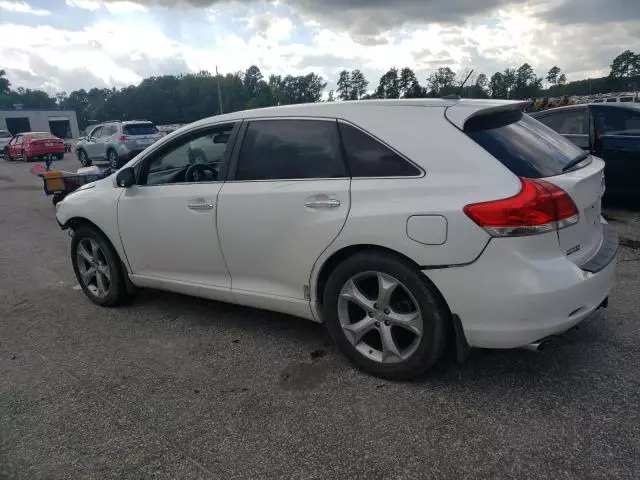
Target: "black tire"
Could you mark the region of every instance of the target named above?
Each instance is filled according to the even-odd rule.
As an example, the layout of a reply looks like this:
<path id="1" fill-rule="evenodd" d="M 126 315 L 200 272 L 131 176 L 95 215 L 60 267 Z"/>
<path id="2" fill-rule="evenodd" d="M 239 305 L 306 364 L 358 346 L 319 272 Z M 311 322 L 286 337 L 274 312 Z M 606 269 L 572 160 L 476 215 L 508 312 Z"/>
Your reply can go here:
<path id="1" fill-rule="evenodd" d="M 8 148 L 4 150 L 4 154 L 3 155 L 5 160 L 7 161 L 11 161 L 12 159 L 10 155 L 9 156 L 9 152 Z"/>
<path id="2" fill-rule="evenodd" d="M 103 234 L 88 226 L 81 226 L 74 232 L 71 243 L 71 256 L 73 268 L 77 280 L 88 299 L 98 305 L 107 307 L 116 306 L 121 304 L 128 300 L 129 294 L 127 287 L 127 280 L 125 271 L 119 257 L 111 244 L 103 235 Z M 99 246 L 110 271 L 110 283 L 106 295 L 102 296 L 96 295 L 89 287 L 82 277 L 79 269 L 78 258 L 78 249 L 81 242 L 86 239 L 94 240 Z"/>
<path id="3" fill-rule="evenodd" d="M 64 153 L 58 153 L 60 154 L 56 154 L 56 158 L 59 160 L 62 160 L 64 157 Z"/>
<path id="4" fill-rule="evenodd" d="M 21 160 L 24 162 L 29 162 L 30 160 L 26 152 L 26 151 L 23 150 L 21 153 Z"/>
<path id="5" fill-rule="evenodd" d="M 110 148 L 107 152 L 107 159 L 109 163 L 109 167 L 114 171 L 120 168 L 120 163 L 118 159 L 118 156 L 116 151 Z"/>
<path id="6" fill-rule="evenodd" d="M 91 161 L 84 150 L 80 149 L 77 152 L 77 156 L 79 161 L 83 167 L 88 167 L 92 165 Z"/>
<path id="7" fill-rule="evenodd" d="M 437 290 L 418 268 L 401 258 L 383 251 L 370 250 L 360 252 L 348 258 L 338 265 L 328 278 L 323 297 L 323 318 L 330 336 L 340 349 L 355 366 L 369 374 L 391 380 L 409 380 L 422 374 L 435 364 L 441 356 L 446 345 L 448 327 L 450 320 L 450 312 Z M 338 304 L 340 291 L 348 280 L 356 275 L 367 272 L 378 272 L 391 276 L 400 281 L 415 299 L 422 315 L 423 333 L 414 351 L 407 359 L 394 363 L 382 363 L 366 357 L 355 348 L 345 335 L 338 316 Z"/>

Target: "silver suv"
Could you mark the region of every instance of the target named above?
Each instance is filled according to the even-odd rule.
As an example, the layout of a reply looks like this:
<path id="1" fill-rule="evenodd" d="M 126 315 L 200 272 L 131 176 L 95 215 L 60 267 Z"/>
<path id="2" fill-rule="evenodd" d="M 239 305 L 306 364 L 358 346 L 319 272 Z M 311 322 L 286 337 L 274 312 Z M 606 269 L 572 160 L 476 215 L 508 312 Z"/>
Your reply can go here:
<path id="1" fill-rule="evenodd" d="M 87 129 L 87 135 L 76 143 L 76 152 L 78 159 L 83 166 L 89 166 L 95 161 L 107 161 L 112 169 L 118 169 L 160 138 L 161 134 L 152 122 L 144 120 L 133 120 L 129 121 L 112 121 L 93 126 Z"/>

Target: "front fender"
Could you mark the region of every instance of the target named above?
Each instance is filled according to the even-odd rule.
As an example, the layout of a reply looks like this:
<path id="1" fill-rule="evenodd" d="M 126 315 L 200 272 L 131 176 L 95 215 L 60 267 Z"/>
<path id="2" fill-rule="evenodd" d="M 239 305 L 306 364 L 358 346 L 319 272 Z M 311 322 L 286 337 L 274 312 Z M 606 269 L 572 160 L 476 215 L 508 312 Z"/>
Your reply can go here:
<path id="1" fill-rule="evenodd" d="M 63 200 L 56 205 L 56 220 L 64 228 L 73 228 L 74 222 L 88 222 L 98 228 L 109 240 L 124 263 L 129 268 L 118 230 L 117 214 L 118 200 L 123 190 L 119 188 L 115 188 L 110 177 L 94 183 L 91 187 L 78 190 L 70 194 Z"/>

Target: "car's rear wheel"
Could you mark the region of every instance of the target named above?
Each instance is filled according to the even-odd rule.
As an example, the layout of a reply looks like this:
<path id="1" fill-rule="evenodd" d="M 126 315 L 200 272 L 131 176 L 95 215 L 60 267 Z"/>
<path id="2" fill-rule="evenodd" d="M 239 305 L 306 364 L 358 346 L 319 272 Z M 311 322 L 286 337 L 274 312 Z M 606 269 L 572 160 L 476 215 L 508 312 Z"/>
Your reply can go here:
<path id="1" fill-rule="evenodd" d="M 438 360 L 445 348 L 447 325 L 449 314 L 448 309 L 435 289 L 417 268 L 400 258 L 380 251 L 360 252 L 341 263 L 329 276 L 323 297 L 323 315 L 330 335 L 344 354 L 358 367 L 371 374 L 393 380 L 407 380 L 422 374 Z"/>
<path id="2" fill-rule="evenodd" d="M 87 167 L 91 166 L 91 161 L 84 150 L 78 150 L 77 154 L 79 162 L 85 167 Z"/>
<path id="3" fill-rule="evenodd" d="M 107 158 L 109 163 L 110 169 L 115 170 L 119 168 L 118 161 L 118 156 L 115 150 L 111 149 L 110 149 L 107 154 Z"/>
<path id="4" fill-rule="evenodd" d="M 109 241 L 100 233 L 88 226 L 81 226 L 73 234 L 71 245 L 72 264 L 77 280 L 85 294 L 93 303 L 103 306 L 115 306 L 124 302 L 128 296 L 125 274 L 118 256 Z"/>
<path id="5" fill-rule="evenodd" d="M 28 162 L 29 160 L 29 158 L 26 152 L 26 151 L 23 150 L 21 153 L 21 160 L 24 162 Z"/>

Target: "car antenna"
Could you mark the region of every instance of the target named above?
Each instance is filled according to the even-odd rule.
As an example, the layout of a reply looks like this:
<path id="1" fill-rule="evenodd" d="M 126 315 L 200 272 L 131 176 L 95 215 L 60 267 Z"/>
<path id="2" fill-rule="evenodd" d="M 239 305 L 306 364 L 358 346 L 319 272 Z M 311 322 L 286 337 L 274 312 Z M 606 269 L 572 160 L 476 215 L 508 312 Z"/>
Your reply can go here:
<path id="1" fill-rule="evenodd" d="M 442 99 L 452 99 L 456 100 L 461 99 L 461 95 L 464 87 L 466 83 L 474 71 L 473 68 L 468 74 L 465 79 L 458 88 L 457 92 L 454 94 L 447 95 L 442 97 Z"/>

